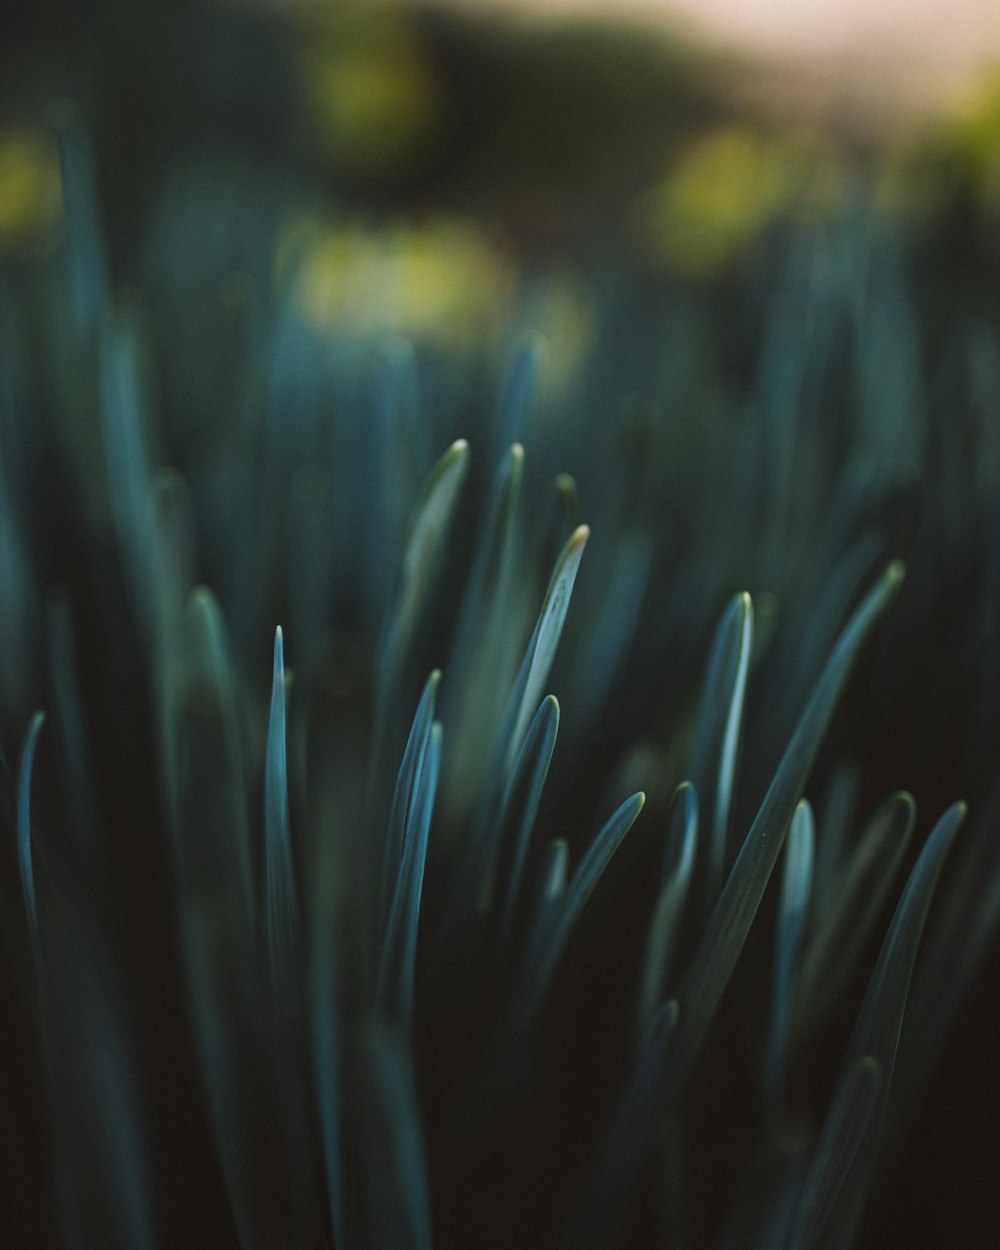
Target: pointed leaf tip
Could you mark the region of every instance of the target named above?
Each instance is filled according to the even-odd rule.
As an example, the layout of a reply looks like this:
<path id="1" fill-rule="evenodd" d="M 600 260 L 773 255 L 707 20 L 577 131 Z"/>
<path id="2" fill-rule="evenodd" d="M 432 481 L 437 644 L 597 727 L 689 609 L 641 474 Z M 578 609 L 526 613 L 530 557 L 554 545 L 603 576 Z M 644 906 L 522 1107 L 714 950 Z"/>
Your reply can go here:
<path id="1" fill-rule="evenodd" d="M 17 822 L 18 830 L 18 850 L 24 898 L 33 948 L 38 954 L 38 934 L 37 913 L 30 829 L 30 791 L 34 760 L 38 738 L 45 720 L 45 712 L 40 710 L 34 714 L 25 737 L 19 770 Z"/>

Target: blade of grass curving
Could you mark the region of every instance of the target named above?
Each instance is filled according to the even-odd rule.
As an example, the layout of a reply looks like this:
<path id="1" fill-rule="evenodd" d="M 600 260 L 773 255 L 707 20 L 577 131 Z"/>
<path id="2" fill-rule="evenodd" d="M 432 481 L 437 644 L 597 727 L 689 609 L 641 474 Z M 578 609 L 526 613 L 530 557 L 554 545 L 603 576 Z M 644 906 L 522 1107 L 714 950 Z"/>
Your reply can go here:
<path id="1" fill-rule="evenodd" d="M 638 1181 L 656 1112 L 656 1097 L 670 1040 L 677 1020 L 678 1008 L 676 1000 L 668 1000 L 660 1005 L 650 1019 L 637 1059 L 599 1151 L 591 1183 L 585 1187 L 577 1216 L 576 1231 L 572 1244 L 593 1246 L 612 1245 L 628 1203 Z"/>
<path id="2" fill-rule="evenodd" d="M 564 839 L 558 839 L 550 844 L 542 876 L 543 886 L 542 894 L 543 902 L 549 903 L 559 899 L 565 891 L 567 880 L 568 846 Z"/>
<path id="3" fill-rule="evenodd" d="M 916 817 L 916 807 L 912 796 L 900 791 L 882 804 L 868 824 L 854 852 L 833 887 L 831 896 L 817 917 L 815 929 L 805 946 L 791 1024 L 794 1035 L 801 1036 L 820 1020 L 842 989 L 870 937 L 904 859 Z"/>
<path id="4" fill-rule="evenodd" d="M 272 1159 L 261 1139 L 261 1125 L 275 1131 L 273 1067 L 265 1044 L 260 963 L 249 956 L 258 940 L 257 882 L 250 845 L 246 787 L 240 744 L 239 711 L 224 624 L 213 594 L 202 586 L 191 593 L 184 609 L 178 652 L 164 668 L 162 697 L 165 774 L 176 862 L 180 928 L 193 1033 L 212 1126 L 233 1213 L 243 1245 L 266 1244 L 273 1226 L 274 1190 L 261 1183 L 262 1172 L 273 1173 Z"/>
<path id="5" fill-rule="evenodd" d="M 928 837 L 906 884 L 879 955 L 848 1048 L 846 1086 L 860 1066 L 875 1061 L 881 1077 L 866 1116 L 854 1132 L 855 1147 L 838 1170 L 839 1182 L 828 1203 L 824 1205 L 824 1222 L 831 1230 L 832 1245 L 850 1246 L 874 1167 L 880 1133 L 893 1075 L 913 967 L 935 887 L 954 838 L 966 815 L 965 803 L 956 803 L 943 814 Z M 851 1095 L 848 1087 L 837 1100 Z"/>
<path id="6" fill-rule="evenodd" d="M 520 658 L 517 623 L 521 615 L 524 596 L 514 579 L 518 565 L 515 523 L 524 463 L 523 449 L 516 443 L 504 454 L 495 476 L 489 505 L 462 603 L 447 666 L 448 680 L 445 693 L 446 720 L 456 728 L 449 760 L 447 795 L 451 810 L 466 813 L 474 805 L 476 793 L 496 746 L 498 723 L 502 721 L 507 692 L 514 679 Z"/>
<path id="7" fill-rule="evenodd" d="M 30 823 L 30 790 L 37 743 L 45 718 L 44 711 L 37 711 L 32 718 L 23 743 L 19 771 L 17 813 L 18 839 L 18 854 L 24 900 L 33 952 L 37 962 L 40 954 L 39 934 Z"/>
<path id="8" fill-rule="evenodd" d="M 667 850 L 664 877 L 651 922 L 641 976 L 638 1010 L 638 1027 L 644 1031 L 661 1001 L 664 981 L 669 973 L 675 939 L 685 907 L 696 852 L 698 823 L 698 803 L 696 789 L 692 783 L 685 782 L 674 792 L 668 824 Z"/>
<path id="9" fill-rule="evenodd" d="M 505 784 L 521 746 L 527 726 L 541 698 L 542 688 L 548 677 L 566 617 L 583 550 L 589 535 L 588 526 L 579 526 L 566 544 L 556 564 L 537 620 L 522 661 L 514 687 L 509 699 L 493 760 L 481 790 L 481 797 L 453 884 L 453 909 L 460 910 L 471 902 L 478 903 L 483 863 L 489 860 L 489 836 L 494 827 Z"/>
<path id="10" fill-rule="evenodd" d="M 476 647 L 476 641 L 490 634 L 488 615 L 491 598 L 501 586 L 510 557 L 517 501 L 523 476 L 524 449 L 516 442 L 508 449 L 497 470 L 481 538 L 465 592 L 448 668 L 449 673 L 463 673 Z"/>
<path id="11" fill-rule="evenodd" d="M 553 913 L 544 910 L 528 943 L 519 998 L 522 1021 L 532 1012 L 542 998 L 554 972 L 573 926 L 611 858 L 645 804 L 645 793 L 639 792 L 622 803 L 594 839 Z"/>
<path id="12" fill-rule="evenodd" d="M 403 856 L 394 897 L 390 908 L 378 971 L 377 1002 L 387 1018 L 395 1022 L 405 1031 L 409 1030 L 412 1014 L 418 929 L 426 855 L 441 764 L 441 725 L 433 721 L 419 774 L 416 779 L 413 802 L 405 836 Z"/>
<path id="13" fill-rule="evenodd" d="M 871 1130 L 882 1090 L 885 1084 L 881 1066 L 873 1056 L 863 1056 L 850 1065 L 840 1082 L 813 1158 L 800 1199 L 792 1233 L 786 1245 L 797 1250 L 806 1250 L 819 1244 L 825 1232 L 836 1224 L 834 1216 L 839 1204 L 841 1193 L 864 1140 Z"/>
<path id="14" fill-rule="evenodd" d="M 580 525 L 573 532 L 558 559 L 516 683 L 507 718 L 510 729 L 501 736 L 505 746 L 505 760 L 502 772 L 506 775 L 521 743 L 529 721 L 541 697 L 543 687 L 548 678 L 565 622 L 583 551 L 590 534 L 587 525 Z"/>
<path id="15" fill-rule="evenodd" d="M 405 846 L 406 832 L 412 821 L 418 782 L 430 737 L 441 673 L 434 669 L 428 678 L 414 718 L 397 778 L 390 811 L 380 885 L 380 931 L 384 933 L 390 904 L 395 897 Z"/>
<path id="16" fill-rule="evenodd" d="M 369 1245 L 391 1246 L 396 1250 L 429 1250 L 432 1244 L 430 1196 L 423 1133 L 411 1066 L 406 1050 L 396 1037 L 384 1030 L 374 1029 L 368 1039 L 365 1054 L 371 1085 L 371 1104 L 367 1111 L 372 1153 L 370 1174 L 374 1183 L 370 1213 L 373 1226 Z"/>
<path id="17" fill-rule="evenodd" d="M 264 824 L 265 869 L 264 873 L 265 907 L 268 958 L 272 989 L 278 1001 L 289 1007 L 294 1000 L 295 951 L 298 945 L 299 919 L 290 834 L 286 739 L 286 692 L 282 631 L 279 625 L 275 634 L 272 691 L 265 757 Z"/>
<path id="18" fill-rule="evenodd" d="M 379 809 L 378 798 L 386 734 L 392 718 L 394 692 L 406 650 L 430 592 L 468 464 L 469 448 L 465 439 L 459 439 L 452 443 L 428 475 L 413 515 L 397 578 L 397 585 L 379 649 L 372 750 L 370 754 L 368 785 L 370 816 L 373 828 L 380 829 L 386 813 Z"/>
<path id="19" fill-rule="evenodd" d="M 922 946 L 921 956 L 910 991 L 907 1010 L 914 1023 L 910 1027 L 920 1039 L 919 1046 L 904 1048 L 905 1071 L 897 1073 L 894 1097 L 902 1106 L 911 1103 L 923 1084 L 922 1079 L 938 1055 L 974 975 L 995 936 L 1000 918 L 1000 849 L 997 845 L 996 836 L 1000 791 L 985 814 L 980 816 L 975 830 L 963 839 L 961 860 L 950 870 L 946 893 L 937 899 Z"/>
<path id="20" fill-rule="evenodd" d="M 824 734 L 858 651 L 901 583 L 904 573 L 902 564 L 894 561 L 862 602 L 843 631 L 793 735 L 709 921 L 679 996 L 682 1013 L 677 1042 L 676 1080 L 680 1083 L 701 1045 L 740 954 Z"/>
<path id="21" fill-rule="evenodd" d="M 206 900 L 219 913 L 224 898 L 231 910 L 226 923 L 239 925 L 241 941 L 249 941 L 256 913 L 253 857 L 251 848 L 236 692 L 224 622 L 218 603 L 210 590 L 198 586 L 188 597 L 183 612 L 179 654 L 174 665 L 164 672 L 164 733 L 168 795 L 182 895 Z"/>
<path id="22" fill-rule="evenodd" d="M 952 805 L 941 817 L 930 834 L 910 875 L 884 942 L 861 1009 L 849 1050 L 852 1058 L 872 1053 L 885 1069 L 887 1087 L 891 1079 L 914 961 L 936 884 L 952 842 L 966 815 L 966 804 L 959 802 Z"/>
<path id="23" fill-rule="evenodd" d="M 750 595 L 743 593 L 734 597 L 722 617 L 712 649 L 691 771 L 698 793 L 703 796 L 713 795 L 706 861 L 706 897 L 710 908 L 718 897 L 725 870 L 727 836 L 748 671 L 753 647 L 753 609 Z"/>
<path id="24" fill-rule="evenodd" d="M 494 883 L 501 891 L 506 883 L 501 920 L 501 936 L 506 937 L 509 933 L 517 901 L 531 836 L 553 753 L 559 724 L 559 703 L 553 696 L 548 696 L 541 704 L 533 720 L 505 790 L 495 836 L 492 841 L 496 858 L 495 874 L 487 867 L 484 879 L 484 889 L 491 894 Z"/>
<path id="25" fill-rule="evenodd" d="M 418 501 L 402 558 L 397 591 L 380 658 L 383 682 L 390 681 L 394 676 L 421 610 L 430 592 L 434 569 L 438 561 L 468 465 L 468 443 L 462 438 L 452 444 L 431 470 Z"/>
<path id="26" fill-rule="evenodd" d="M 802 800 L 795 809 L 785 846 L 785 862 L 777 926 L 772 1013 L 767 1062 L 767 1086 L 773 1102 L 779 1102 L 783 1094 L 790 1007 L 798 971 L 812 884 L 815 832 L 813 812 L 808 800 Z"/>
<path id="27" fill-rule="evenodd" d="M 59 142 L 60 168 L 65 215 L 67 244 L 66 257 L 70 311 L 76 332 L 89 345 L 108 303 L 108 271 L 99 211 L 96 174 L 89 138 L 82 118 L 76 108 L 67 102 L 61 101 L 53 108 L 53 118 Z"/>

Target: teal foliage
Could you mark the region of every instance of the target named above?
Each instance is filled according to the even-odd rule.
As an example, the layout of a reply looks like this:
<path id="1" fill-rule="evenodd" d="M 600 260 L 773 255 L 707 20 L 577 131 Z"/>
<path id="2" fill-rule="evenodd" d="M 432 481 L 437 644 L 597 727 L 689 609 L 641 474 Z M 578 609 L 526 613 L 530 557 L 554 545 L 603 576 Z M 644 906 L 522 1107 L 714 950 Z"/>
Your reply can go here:
<path id="1" fill-rule="evenodd" d="M 595 343 L 563 388 L 546 387 L 544 347 L 515 303 L 500 343 L 452 349 L 311 326 L 286 281 L 206 270 L 169 187 L 138 251 L 139 290 L 124 294 L 109 269 L 84 135 L 71 119 L 62 126 L 66 236 L 53 252 L 11 269 L 0 290 L 3 359 L 11 363 L 0 422 L 0 616 L 15 663 L 0 662 L 0 732 L 8 755 L 24 743 L 19 777 L 7 777 L 0 879 L 5 1022 L 0 1049 L 0 1130 L 15 1186 L 38 1200 L 0 1205 L 0 1241 L 11 1246 L 403 1247 L 834 1246 L 864 1238 L 871 1193 L 997 932 L 996 811 L 1000 351 L 994 327 L 925 305 L 920 260 L 859 211 L 821 230 L 790 224 L 719 286 L 596 275 Z M 244 188 L 204 185 L 205 211 L 254 219 Z"/>

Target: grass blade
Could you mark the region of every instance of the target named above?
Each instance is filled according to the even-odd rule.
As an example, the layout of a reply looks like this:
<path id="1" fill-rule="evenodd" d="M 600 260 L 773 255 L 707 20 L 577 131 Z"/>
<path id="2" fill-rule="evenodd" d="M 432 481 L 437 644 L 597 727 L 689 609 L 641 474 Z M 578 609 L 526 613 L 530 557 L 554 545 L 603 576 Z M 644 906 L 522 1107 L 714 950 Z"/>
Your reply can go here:
<path id="1" fill-rule="evenodd" d="M 390 903 L 395 897 L 405 846 L 406 832 L 412 821 L 418 782 L 430 737 L 441 673 L 435 669 L 428 678 L 412 724 L 397 779 L 390 811 L 381 878 L 380 911 L 380 928 L 384 933 Z"/>
<path id="2" fill-rule="evenodd" d="M 855 1061 L 848 1069 L 841 1081 L 818 1143 L 800 1201 L 793 1234 L 787 1244 L 797 1250 L 806 1250 L 818 1244 L 826 1229 L 836 1226 L 834 1217 L 844 1185 L 852 1169 L 863 1141 L 871 1130 L 884 1081 L 880 1063 L 870 1055 Z"/>
<path id="3" fill-rule="evenodd" d="M 529 942 L 525 965 L 525 988 L 521 998 L 525 1015 L 531 1012 L 541 999 L 554 972 L 573 926 L 608 863 L 645 804 L 645 795 L 639 791 L 619 807 L 598 834 L 585 855 L 553 914 L 544 913 Z"/>
<path id="4" fill-rule="evenodd" d="M 468 443 L 460 438 L 450 446 L 429 474 L 416 508 L 401 562 L 399 585 L 381 657 L 383 684 L 391 682 L 432 585 L 433 573 L 441 553 L 468 464 Z"/>
<path id="5" fill-rule="evenodd" d="M 402 861 L 387 924 L 378 973 L 377 1000 L 385 1014 L 405 1030 L 409 1029 L 412 1013 L 418 928 L 427 849 L 441 765 L 441 725 L 434 721 L 415 787 L 410 819 L 407 825 Z"/>
<path id="6" fill-rule="evenodd" d="M 725 871 L 728 824 L 733 792 L 747 679 L 753 644 L 753 609 L 750 596 L 744 592 L 733 599 L 722 618 L 713 644 L 691 774 L 699 794 L 713 797 L 707 845 L 706 896 L 710 908 L 715 903 Z"/>
<path id="7" fill-rule="evenodd" d="M 848 1050 L 848 1066 L 831 1115 L 832 1124 L 821 1139 L 800 1218 L 803 1247 L 823 1242 L 828 1227 L 831 1245 L 850 1246 L 873 1171 L 881 1125 L 891 1085 L 913 966 L 934 890 L 953 840 L 966 815 L 965 803 L 956 803 L 945 812 L 933 829 L 909 877 L 876 963 Z M 879 1079 L 870 1074 L 873 1064 Z"/>
<path id="8" fill-rule="evenodd" d="M 38 739 L 46 717 L 44 711 L 37 711 L 32 718 L 23 743 L 19 770 L 17 812 L 18 852 L 23 894 L 33 951 L 36 961 L 40 955 L 38 922 L 33 859 L 31 843 L 30 808 L 30 793 L 34 761 Z"/>
<path id="9" fill-rule="evenodd" d="M 662 885 L 650 926 L 640 983 L 638 1022 L 640 1029 L 644 1031 L 662 999 L 664 981 L 670 971 L 674 944 L 686 903 L 696 851 L 698 824 L 698 802 L 695 787 L 686 781 L 676 791 L 672 802 L 668 828 L 666 868 Z"/>
<path id="10" fill-rule="evenodd" d="M 518 677 L 508 719 L 511 727 L 509 734 L 505 734 L 506 752 L 503 774 L 507 773 L 519 748 L 531 716 L 540 699 L 552 665 L 565 622 L 574 585 L 590 530 L 586 525 L 580 525 L 573 532 L 558 559 Z"/>
<path id="11" fill-rule="evenodd" d="M 832 895 L 818 916 L 815 929 L 805 948 L 793 1015 L 792 1029 L 800 1037 L 816 1024 L 843 988 L 857 960 L 868 941 L 905 855 L 916 816 L 915 804 L 910 794 L 899 792 L 888 799 L 875 813 L 833 889 Z"/>
<path id="12" fill-rule="evenodd" d="M 681 1080 L 699 1048 L 733 972 L 826 729 L 855 658 L 873 626 L 894 595 L 904 577 L 902 565 L 894 561 L 860 605 L 842 633 L 792 737 L 715 908 L 679 996 L 683 1015 L 678 1036 L 677 1081 Z"/>
<path id="13" fill-rule="evenodd" d="M 372 1235 L 369 1244 L 390 1247 L 394 1250 L 429 1250 L 432 1244 L 430 1198 L 423 1134 L 411 1066 L 405 1049 L 393 1035 L 383 1030 L 373 1030 L 365 1048 L 371 1095 L 368 1117 L 372 1156 L 370 1174 L 374 1182 L 371 1209 Z"/>
<path id="14" fill-rule="evenodd" d="M 966 815 L 966 805 L 960 802 L 952 805 L 941 817 L 930 834 L 910 875 L 884 942 L 861 1009 L 850 1047 L 852 1057 L 870 1054 L 876 1057 L 885 1070 L 887 1087 L 891 1079 L 914 961 L 936 884 L 952 842 Z"/>
<path id="15" fill-rule="evenodd" d="M 503 936 L 509 933 L 517 900 L 531 835 L 554 750 L 559 723 L 559 703 L 552 695 L 542 701 L 531 725 L 504 794 L 495 844 L 497 852 L 496 883 L 500 890 L 506 886 L 501 923 Z"/>
<path id="16" fill-rule="evenodd" d="M 292 854 L 290 830 L 286 739 L 286 691 L 282 631 L 279 625 L 275 634 L 273 676 L 265 761 L 264 807 L 265 889 L 265 920 L 269 966 L 272 988 L 278 1000 L 288 1004 L 293 993 L 296 948 L 298 944 L 299 915 Z"/>
<path id="17" fill-rule="evenodd" d="M 808 800 L 802 800 L 795 809 L 785 848 L 785 864 L 778 918 L 772 1015 L 767 1064 L 767 1083 L 772 1100 L 776 1102 L 782 1097 L 788 1032 L 790 1007 L 797 976 L 812 884 L 815 835 L 813 812 Z"/>

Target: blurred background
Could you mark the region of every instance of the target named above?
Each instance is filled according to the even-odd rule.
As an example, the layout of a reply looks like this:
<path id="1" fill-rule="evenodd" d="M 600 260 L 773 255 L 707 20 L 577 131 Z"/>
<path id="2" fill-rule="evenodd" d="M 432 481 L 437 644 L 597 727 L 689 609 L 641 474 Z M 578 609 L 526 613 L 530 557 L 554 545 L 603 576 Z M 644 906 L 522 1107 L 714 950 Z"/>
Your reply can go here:
<path id="1" fill-rule="evenodd" d="M 172 350 L 198 352 L 221 303 L 247 289 L 283 292 L 312 331 L 344 342 L 402 335 L 424 350 L 480 360 L 509 352 L 512 324 L 531 324 L 547 339 L 546 386 L 565 396 L 607 324 L 637 353 L 667 349 L 642 337 L 651 317 L 682 297 L 696 313 L 709 405 L 743 395 L 759 355 L 760 333 L 751 311 L 763 304 L 791 325 L 808 322 L 811 311 L 775 281 L 772 260 L 799 231 L 815 236 L 854 215 L 868 232 L 889 234 L 910 268 L 913 311 L 929 338 L 960 309 L 962 326 L 1000 326 L 1000 7 L 985 0 L 885 0 L 875 7 L 858 0 L 536 0 L 352 5 L 314 0 L 74 0 L 7 0 L 0 48 L 0 279 L 13 290 L 29 289 L 39 262 L 62 245 L 64 188 L 55 135 L 71 112 L 81 119 L 92 150 L 111 281 L 116 291 L 140 288 L 151 316 L 173 324 Z M 913 1166 L 899 1153 L 875 1201 L 865 1245 L 989 1245 L 1000 1220 L 992 1175 L 997 1161 L 976 1144 L 995 1141 L 996 1081 L 963 1078 L 995 1069 L 996 994 L 968 1007 L 913 1128 L 922 1144 Z M 872 785 L 923 785 L 928 811 L 951 800 L 964 782 L 954 740 L 934 769 L 912 776 L 906 728 Z M 214 401 L 208 375 L 166 370 L 157 383 L 174 410 L 201 416 Z"/>
<path id="2" fill-rule="evenodd" d="M 0 142 L 0 245 L 7 256 L 51 241 L 60 221 L 60 188 L 45 116 L 62 97 L 81 109 L 94 142 L 116 280 L 133 281 L 165 223 L 157 215 L 168 189 L 198 214 L 200 198 L 225 188 L 231 211 L 253 214 L 259 255 L 224 255 L 248 234 L 214 218 L 201 243 L 215 264 L 274 271 L 293 247 L 307 250 L 303 296 L 316 318 L 336 318 L 353 280 L 344 242 L 357 235 L 371 248 L 427 278 L 409 286 L 423 294 L 390 313 L 373 292 L 367 316 L 429 331 L 435 321 L 483 333 L 524 261 L 614 263 L 644 273 L 711 281 L 757 246 L 777 217 L 834 215 L 866 183 L 902 229 L 957 238 L 996 259 L 990 240 L 1000 207 L 997 148 L 1000 131 L 1000 12 L 980 0 L 895 0 L 872 11 L 862 3 L 656 0 L 518 0 L 514 3 L 336 5 L 298 0 L 161 5 L 12 0 L 5 21 Z M 447 281 L 445 271 L 467 273 L 474 256 L 482 282 Z"/>

